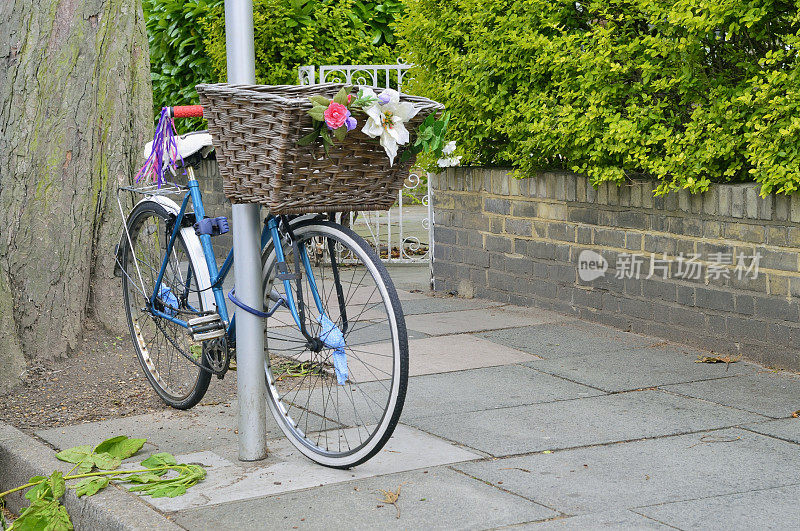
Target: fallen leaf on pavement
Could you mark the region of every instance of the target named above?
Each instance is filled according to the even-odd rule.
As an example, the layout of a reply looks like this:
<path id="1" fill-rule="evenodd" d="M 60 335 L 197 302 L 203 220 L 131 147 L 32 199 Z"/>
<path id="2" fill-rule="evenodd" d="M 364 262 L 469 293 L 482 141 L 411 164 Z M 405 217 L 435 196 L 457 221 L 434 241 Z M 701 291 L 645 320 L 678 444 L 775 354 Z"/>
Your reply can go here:
<path id="1" fill-rule="evenodd" d="M 397 511 L 397 518 L 400 519 L 400 510 L 397 504 L 399 498 L 402 484 L 398 486 L 396 491 L 380 489 L 378 490 L 385 496 L 380 501 L 393 505 Z"/>
<path id="2" fill-rule="evenodd" d="M 729 356 L 699 356 L 695 363 L 726 363 L 726 372 L 731 363 L 736 363 L 742 359 L 741 354 L 738 358 L 733 358 Z"/>

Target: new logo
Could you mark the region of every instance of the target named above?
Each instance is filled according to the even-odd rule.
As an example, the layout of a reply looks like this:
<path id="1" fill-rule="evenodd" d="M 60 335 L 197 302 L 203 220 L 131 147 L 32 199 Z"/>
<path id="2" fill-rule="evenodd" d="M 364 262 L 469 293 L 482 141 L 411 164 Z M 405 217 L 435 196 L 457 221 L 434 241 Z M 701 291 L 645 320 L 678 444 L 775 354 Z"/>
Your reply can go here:
<path id="1" fill-rule="evenodd" d="M 579 254 L 578 261 L 578 274 L 582 281 L 591 281 L 603 276 L 608 268 L 608 264 L 605 258 L 597 252 L 588 249 L 583 251 Z"/>

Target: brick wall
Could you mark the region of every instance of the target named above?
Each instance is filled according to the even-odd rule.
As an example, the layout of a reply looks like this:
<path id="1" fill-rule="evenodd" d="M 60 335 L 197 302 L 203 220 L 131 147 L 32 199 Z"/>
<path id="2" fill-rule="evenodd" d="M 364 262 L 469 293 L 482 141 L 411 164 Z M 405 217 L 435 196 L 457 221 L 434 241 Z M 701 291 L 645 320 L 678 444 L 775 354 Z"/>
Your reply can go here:
<path id="1" fill-rule="evenodd" d="M 592 187 L 584 176 L 550 173 L 522 180 L 514 179 L 506 169 L 458 168 L 433 177 L 435 220 L 434 276 L 437 290 L 550 309 L 633 331 L 687 343 L 726 354 L 740 355 L 773 366 L 800 370 L 800 205 L 800 197 L 759 197 L 757 185 L 718 185 L 702 196 L 681 192 L 654 199 L 652 182 Z M 585 279 L 604 259 L 608 269 L 595 279 Z"/>

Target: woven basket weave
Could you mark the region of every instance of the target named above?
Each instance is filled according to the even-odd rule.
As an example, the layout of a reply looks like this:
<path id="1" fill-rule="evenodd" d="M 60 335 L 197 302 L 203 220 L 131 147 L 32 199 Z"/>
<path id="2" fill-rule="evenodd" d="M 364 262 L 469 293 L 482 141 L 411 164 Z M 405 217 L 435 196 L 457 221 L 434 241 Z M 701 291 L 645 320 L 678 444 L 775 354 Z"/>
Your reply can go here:
<path id="1" fill-rule="evenodd" d="M 213 141 L 223 181 L 224 194 L 234 203 L 260 203 L 268 206 L 273 214 L 290 214 L 358 210 L 378 210 L 390 208 L 394 203 L 413 162 L 399 163 L 402 147 L 391 167 L 387 155 L 376 139 L 370 139 L 360 131 L 365 115 L 358 115 L 359 123 L 356 129 L 348 133 L 344 141 L 336 141 L 326 156 L 320 142 L 307 146 L 298 146 L 298 140 L 313 131 L 312 119 L 307 113 L 311 106 L 308 96 L 321 95 L 331 98 L 345 85 L 329 83 L 305 86 L 274 86 L 214 84 L 196 86 Z M 408 127 L 414 130 L 430 113 L 443 108 L 441 104 L 422 98 L 402 95 L 400 100 L 412 103 L 419 111 Z"/>

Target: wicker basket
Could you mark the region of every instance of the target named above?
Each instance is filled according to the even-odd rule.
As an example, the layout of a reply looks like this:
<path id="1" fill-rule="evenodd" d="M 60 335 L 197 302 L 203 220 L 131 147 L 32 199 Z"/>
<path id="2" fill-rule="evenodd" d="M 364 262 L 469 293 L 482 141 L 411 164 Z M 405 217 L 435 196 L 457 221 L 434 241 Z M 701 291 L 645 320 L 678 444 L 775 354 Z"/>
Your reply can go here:
<path id="1" fill-rule="evenodd" d="M 390 208 L 394 203 L 413 162 L 399 163 L 400 147 L 394 166 L 390 166 L 387 155 L 376 139 L 370 139 L 360 131 L 364 117 L 359 117 L 359 126 L 348 134 L 344 141 L 336 141 L 326 156 L 322 146 L 316 142 L 310 146 L 298 146 L 298 140 L 313 131 L 312 119 L 306 112 L 312 107 L 308 97 L 317 94 L 332 98 L 344 85 L 331 83 L 305 86 L 269 86 L 218 84 L 200 85 L 196 87 L 207 118 L 223 180 L 224 193 L 234 203 L 260 203 L 269 207 L 273 214 L 290 214 L 358 210 L 378 210 Z M 400 100 L 412 103 L 420 110 L 410 122 L 410 128 L 416 128 L 430 113 L 443 108 L 440 104 L 424 98 L 403 95 Z"/>

